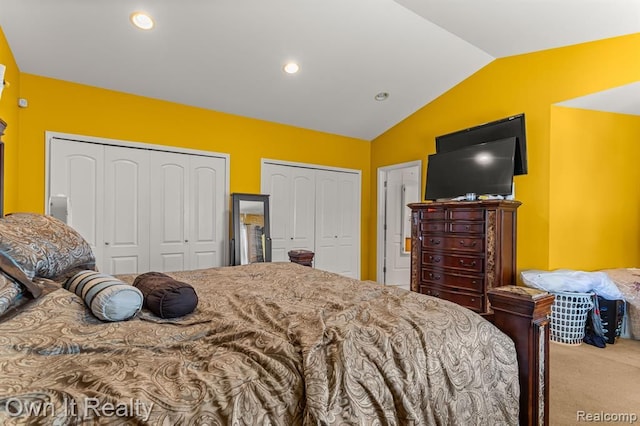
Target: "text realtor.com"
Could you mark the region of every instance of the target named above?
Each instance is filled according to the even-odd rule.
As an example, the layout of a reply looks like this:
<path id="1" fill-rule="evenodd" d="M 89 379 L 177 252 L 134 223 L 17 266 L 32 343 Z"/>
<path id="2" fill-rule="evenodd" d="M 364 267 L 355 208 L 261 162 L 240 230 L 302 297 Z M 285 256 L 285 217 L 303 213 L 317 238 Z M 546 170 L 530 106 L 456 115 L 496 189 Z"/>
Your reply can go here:
<path id="1" fill-rule="evenodd" d="M 137 400 L 131 399 L 127 402 L 109 403 L 111 402 L 102 402 L 97 398 L 88 397 L 83 399 L 84 404 L 80 407 L 78 403 L 73 399 L 67 400 L 65 404 L 56 411 L 56 408 L 52 402 L 30 401 L 24 401 L 17 398 L 10 398 L 6 401 L 6 405 L 8 413 L 11 417 L 20 417 L 24 416 L 35 417 L 56 417 L 60 415 L 67 417 L 78 417 L 82 418 L 95 417 L 135 417 L 140 418 L 144 421 L 148 421 L 153 407 L 155 403 L 147 403 Z M 58 412 L 62 409 L 62 413 Z"/>
<path id="2" fill-rule="evenodd" d="M 599 422 L 622 423 L 627 423 L 632 424 L 638 422 L 638 414 L 634 413 L 623 413 L 605 412 L 601 411 L 597 412 L 577 411 L 576 414 L 576 420 L 579 422 L 591 422 L 595 423 Z"/>

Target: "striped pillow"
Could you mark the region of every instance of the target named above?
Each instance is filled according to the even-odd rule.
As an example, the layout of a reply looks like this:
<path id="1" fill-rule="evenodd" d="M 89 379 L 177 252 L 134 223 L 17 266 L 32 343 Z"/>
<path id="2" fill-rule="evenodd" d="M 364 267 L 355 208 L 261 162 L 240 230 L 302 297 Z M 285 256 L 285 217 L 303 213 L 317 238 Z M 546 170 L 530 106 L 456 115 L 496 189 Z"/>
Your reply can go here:
<path id="1" fill-rule="evenodd" d="M 136 315 L 140 310 L 143 304 L 143 296 L 140 290 L 135 287 L 117 279 L 109 275 L 90 270 L 85 270 L 77 273 L 65 282 L 64 288 L 80 296 L 96 317 L 104 321 L 120 321 L 129 319 Z"/>

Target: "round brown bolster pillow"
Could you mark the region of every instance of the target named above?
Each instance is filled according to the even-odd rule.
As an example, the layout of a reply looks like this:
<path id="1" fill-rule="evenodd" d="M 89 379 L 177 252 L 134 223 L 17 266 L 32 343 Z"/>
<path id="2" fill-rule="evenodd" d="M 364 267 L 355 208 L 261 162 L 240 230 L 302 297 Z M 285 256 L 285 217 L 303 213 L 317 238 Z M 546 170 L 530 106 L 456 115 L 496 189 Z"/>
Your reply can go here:
<path id="1" fill-rule="evenodd" d="M 162 318 L 173 318 L 182 316 L 190 313 L 194 311 L 198 303 L 198 298 L 194 288 L 189 284 L 175 280 L 167 275 L 159 272 L 149 272 L 140 275 L 135 279 L 133 285 L 141 291 L 144 296 L 144 302 L 143 307 L 149 310 L 156 315 Z"/>

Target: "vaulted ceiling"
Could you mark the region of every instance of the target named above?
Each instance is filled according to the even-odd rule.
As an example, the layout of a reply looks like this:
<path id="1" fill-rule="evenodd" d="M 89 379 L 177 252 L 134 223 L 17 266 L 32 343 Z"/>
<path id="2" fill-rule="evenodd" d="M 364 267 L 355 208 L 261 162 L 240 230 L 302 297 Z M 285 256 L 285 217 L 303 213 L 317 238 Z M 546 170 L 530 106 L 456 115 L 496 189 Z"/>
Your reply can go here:
<path id="1" fill-rule="evenodd" d="M 0 23 L 21 72 L 44 76 L 173 102 L 357 138 L 371 140 L 498 57 L 502 57 L 627 34 L 640 32 L 640 0 L 206 0 L 0 0 Z M 151 14 L 156 26 L 150 31 L 139 30 L 129 22 L 130 13 L 141 10 Z M 283 64 L 294 60 L 301 68 L 293 76 L 283 72 Z M 378 93 L 388 93 L 386 100 L 375 100 Z"/>

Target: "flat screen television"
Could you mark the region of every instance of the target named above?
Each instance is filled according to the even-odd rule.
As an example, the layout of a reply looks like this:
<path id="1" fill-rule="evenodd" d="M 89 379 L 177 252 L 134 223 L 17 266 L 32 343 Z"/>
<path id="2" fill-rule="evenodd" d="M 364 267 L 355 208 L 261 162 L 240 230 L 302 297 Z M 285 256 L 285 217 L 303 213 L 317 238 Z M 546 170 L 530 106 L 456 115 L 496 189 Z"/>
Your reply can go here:
<path id="1" fill-rule="evenodd" d="M 473 145 L 453 151 L 433 154 L 428 157 L 425 199 L 430 200 L 450 199 L 462 196 L 468 193 L 474 193 L 478 195 L 511 195 L 513 187 L 514 161 L 516 146 L 516 137 L 511 137 L 495 141 Z"/>
<path id="2" fill-rule="evenodd" d="M 515 137 L 517 141 L 516 147 L 514 169 L 514 175 L 528 174 L 526 140 L 525 115 L 522 113 L 517 115 L 501 119 L 455 132 L 436 137 L 436 153 L 445 153 L 472 145 L 511 137 Z"/>

